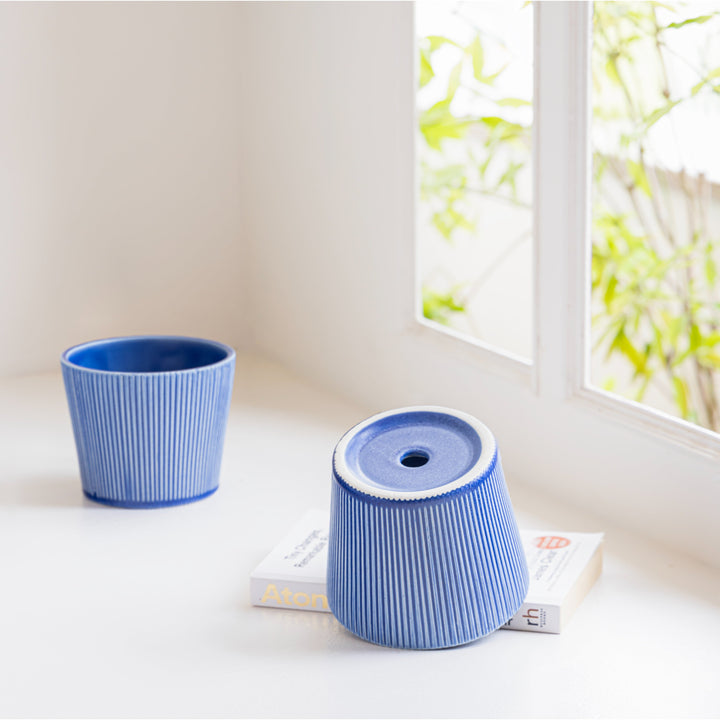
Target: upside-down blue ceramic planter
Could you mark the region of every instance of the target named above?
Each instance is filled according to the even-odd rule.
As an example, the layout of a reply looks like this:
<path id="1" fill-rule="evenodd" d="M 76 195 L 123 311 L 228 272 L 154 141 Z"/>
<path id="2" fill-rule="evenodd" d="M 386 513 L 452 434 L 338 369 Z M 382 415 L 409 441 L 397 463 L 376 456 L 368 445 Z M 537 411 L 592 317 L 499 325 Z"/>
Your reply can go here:
<path id="1" fill-rule="evenodd" d="M 487 635 L 504 624 L 520 608 L 528 589 L 528 570 L 493 434 L 481 423 L 467 414 L 443 408 L 415 407 L 375 415 L 347 432 L 334 451 L 327 590 L 330 608 L 337 619 L 352 632 L 370 642 L 392 647 L 424 649 L 453 647 Z"/>
<path id="2" fill-rule="evenodd" d="M 235 365 L 235 352 L 231 347 L 214 341 L 174 336 L 138 336 L 95 341 L 71 348 L 61 355 L 61 364 L 76 444 L 83 490 L 90 499 L 111 505 L 125 507 L 159 507 L 185 503 L 205 497 L 217 489 Z"/>

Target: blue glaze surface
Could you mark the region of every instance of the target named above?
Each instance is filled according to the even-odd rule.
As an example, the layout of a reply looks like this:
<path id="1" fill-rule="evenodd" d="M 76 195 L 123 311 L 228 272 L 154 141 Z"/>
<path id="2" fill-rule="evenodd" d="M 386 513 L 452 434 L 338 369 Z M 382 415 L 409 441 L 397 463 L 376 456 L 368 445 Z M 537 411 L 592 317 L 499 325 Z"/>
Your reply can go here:
<path id="1" fill-rule="evenodd" d="M 368 484 L 376 487 L 401 491 L 414 491 L 440 487 L 461 477 L 472 469 L 479 459 L 482 448 L 481 440 L 473 428 L 461 419 L 444 413 L 424 411 L 408 411 L 385 417 L 367 426 L 353 438 L 348 445 L 345 457 L 348 468 Z"/>
<path id="2" fill-rule="evenodd" d="M 61 364 L 77 451 L 83 490 L 89 499 L 120 507 L 162 507 L 193 501 L 209 495 L 217 489 L 234 374 L 235 354 L 233 349 L 219 343 L 192 338 L 153 336 L 115 339 L 90 343 L 72 348 L 62 355 Z"/>
<path id="3" fill-rule="evenodd" d="M 137 336 L 139 337 L 114 338 L 86 343 L 69 349 L 63 355 L 63 361 L 90 370 L 130 373 L 148 373 L 189 370 L 213 364 L 228 358 L 234 352 L 229 347 L 215 342 L 193 338 L 172 336 Z"/>
<path id="4" fill-rule="evenodd" d="M 165 501 L 145 502 L 122 501 L 105 498 L 93 495 L 83 489 L 83 494 L 90 500 L 95 502 L 113 507 L 132 509 L 149 509 L 165 507 L 171 507 L 191 503 L 205 498 L 215 493 L 218 488 L 216 487 L 197 496 Z"/>
<path id="5" fill-rule="evenodd" d="M 461 420 L 454 411 L 430 410 L 421 419 L 406 416 L 418 410 L 402 409 L 350 431 L 336 449 L 344 448 L 344 464 L 334 457 L 327 579 L 327 593 L 330 609 L 343 626 L 365 640 L 390 647 L 420 649 L 446 648 L 470 642 L 497 630 L 519 610 L 529 585 L 528 568 L 494 439 L 487 429 L 481 426 L 489 445 L 482 454 L 482 444 L 475 428 Z M 444 432 L 462 438 L 460 460 L 439 460 L 437 466 L 449 474 L 432 479 L 441 486 L 471 472 L 448 492 L 413 497 L 403 471 L 417 472 L 430 465 L 450 443 Z M 398 471 L 396 465 L 408 450 L 412 453 L 429 455 L 426 463 Z M 350 473 L 364 472 L 368 491 L 361 491 L 354 479 L 338 475 L 338 465 Z M 373 487 L 384 489 L 380 495 L 369 494 Z"/>

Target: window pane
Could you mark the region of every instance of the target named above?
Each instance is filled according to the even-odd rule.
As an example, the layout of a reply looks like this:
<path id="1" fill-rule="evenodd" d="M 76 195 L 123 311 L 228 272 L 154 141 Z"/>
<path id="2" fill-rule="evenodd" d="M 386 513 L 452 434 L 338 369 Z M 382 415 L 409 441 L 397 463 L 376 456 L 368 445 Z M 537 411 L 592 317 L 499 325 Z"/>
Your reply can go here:
<path id="1" fill-rule="evenodd" d="M 417 3 L 416 24 L 419 45 L 418 144 L 420 191 L 418 226 L 418 252 L 424 316 L 499 349 L 529 359 L 532 353 L 532 255 L 531 162 L 533 8 L 526 2 Z"/>
<path id="2" fill-rule="evenodd" d="M 594 6 L 592 66 L 593 91 L 592 344 L 591 383 L 711 429 L 720 430 L 720 295 L 717 282 L 720 242 L 720 143 L 716 142 L 720 125 L 720 3 L 597 2 Z"/>

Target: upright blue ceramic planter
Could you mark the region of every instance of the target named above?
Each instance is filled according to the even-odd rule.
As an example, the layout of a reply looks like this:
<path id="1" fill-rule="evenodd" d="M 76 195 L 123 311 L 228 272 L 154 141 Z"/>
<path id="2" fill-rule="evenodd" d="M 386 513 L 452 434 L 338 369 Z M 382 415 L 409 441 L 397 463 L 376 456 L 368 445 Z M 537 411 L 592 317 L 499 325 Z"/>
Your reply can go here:
<path id="1" fill-rule="evenodd" d="M 79 461 L 83 492 L 92 500 L 120 507 L 159 507 L 186 503 L 204 497 L 217 490 L 234 374 L 235 352 L 231 347 L 214 341 L 174 336 L 138 336 L 95 341 L 71 348 L 61 355 L 61 364 Z"/>
<path id="2" fill-rule="evenodd" d="M 449 647 L 469 642 L 498 629 L 520 609 L 528 588 L 528 570 L 494 438 L 484 425 L 469 415 L 445 408 L 415 407 L 375 415 L 346 433 L 334 452 L 328 570 L 328 601 L 333 614 L 348 630 L 369 641 L 391 647 L 425 649 Z"/>

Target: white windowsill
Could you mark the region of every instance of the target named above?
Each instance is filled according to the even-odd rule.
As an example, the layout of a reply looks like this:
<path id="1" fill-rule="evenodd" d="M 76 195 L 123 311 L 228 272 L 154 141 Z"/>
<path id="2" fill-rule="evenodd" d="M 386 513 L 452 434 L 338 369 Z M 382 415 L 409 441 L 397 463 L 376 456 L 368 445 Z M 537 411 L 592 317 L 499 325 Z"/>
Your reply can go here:
<path id="1" fill-rule="evenodd" d="M 0 384 L 0 638 L 0 716 L 13 716 L 462 717 L 708 717 L 720 715 L 720 701 L 715 690 L 720 629 L 719 573 L 519 486 L 508 478 L 521 527 L 606 532 L 604 573 L 561 636 L 502 631 L 455 650 L 419 652 L 391 650 L 371 645 L 349 635 L 329 615 L 253 608 L 248 601 L 248 575 L 290 524 L 311 507 L 328 507 L 330 455 L 342 432 L 378 408 L 360 408 L 310 385 L 277 366 L 252 357 L 239 357 L 220 490 L 211 498 L 188 506 L 150 511 L 111 510 L 82 499 L 71 432 L 60 374 L 2 380 Z"/>

